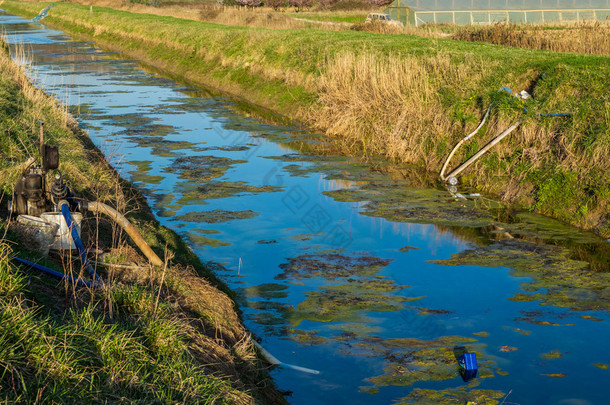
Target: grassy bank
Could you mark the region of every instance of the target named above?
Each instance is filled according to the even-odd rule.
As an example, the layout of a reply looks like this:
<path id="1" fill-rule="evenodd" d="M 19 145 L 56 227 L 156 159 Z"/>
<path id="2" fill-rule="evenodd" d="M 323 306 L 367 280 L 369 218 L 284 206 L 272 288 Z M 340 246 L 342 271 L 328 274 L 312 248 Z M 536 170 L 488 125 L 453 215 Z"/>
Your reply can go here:
<path id="1" fill-rule="evenodd" d="M 299 120 L 328 134 L 344 152 L 367 156 L 381 155 L 397 163 L 413 163 L 438 172 L 452 146 L 466 134 L 476 127 L 488 104 L 493 101 L 491 119 L 474 140 L 458 152 L 453 161 L 463 161 L 494 136 L 522 116 L 526 119 L 521 127 L 463 174 L 462 181 L 508 201 L 517 202 L 531 209 L 606 235 L 610 234 L 610 173 L 606 164 L 610 142 L 609 61 L 608 57 L 520 49 L 446 39 L 403 35 L 385 35 L 351 30 L 331 31 L 312 29 L 273 29 L 239 27 L 69 4 L 57 4 L 49 13 L 45 23 L 88 38 L 196 83 L 221 89 Z M 36 15 L 48 3 L 19 3 L 5 0 L 1 8 L 26 16 Z M 517 91 L 529 90 L 535 97 L 524 102 L 497 90 L 506 85 Z M 535 113 L 574 112 L 569 118 L 541 117 Z"/>
<path id="2" fill-rule="evenodd" d="M 141 196 L 114 172 L 61 106 L 31 84 L 23 73 L 9 58 L 2 42 L 0 61 L 0 165 L 0 333 L 0 401 L 8 403 L 238 403 L 283 403 L 283 397 L 275 391 L 235 310 L 234 303 L 178 236 L 155 221 Z M 97 260 L 112 263 L 96 269 L 105 281 L 103 289 L 78 288 L 11 262 L 10 255 L 26 258 L 61 272 L 82 276 L 79 260 L 55 254 L 48 257 L 36 252 L 27 236 L 6 216 L 7 200 L 28 156 L 35 156 L 39 120 L 44 120 L 46 141 L 60 147 L 60 171 L 76 195 L 106 203 L 124 212 L 159 256 L 167 259 L 163 268 L 151 268 L 118 228 L 88 213 L 83 220 L 83 242 L 94 252 Z"/>

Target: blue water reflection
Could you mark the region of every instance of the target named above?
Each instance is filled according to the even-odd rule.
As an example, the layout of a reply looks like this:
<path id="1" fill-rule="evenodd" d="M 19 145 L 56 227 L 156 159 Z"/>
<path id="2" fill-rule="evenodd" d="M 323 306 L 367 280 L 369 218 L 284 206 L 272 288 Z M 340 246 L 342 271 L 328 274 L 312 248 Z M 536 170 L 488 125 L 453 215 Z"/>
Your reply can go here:
<path id="1" fill-rule="evenodd" d="M 362 215 L 367 201 L 333 198 L 335 190 L 357 189 L 364 184 L 390 181 L 393 189 L 409 190 L 409 182 L 363 169 L 357 161 L 332 157 L 311 160 L 287 144 L 286 139 L 318 138 L 294 127 L 270 125 L 239 113 L 228 98 L 211 96 L 147 71 L 134 62 L 15 16 L 0 13 L 0 21 L 9 43 L 23 45 L 30 59 L 30 75 L 43 88 L 67 104 L 115 168 L 142 189 L 159 220 L 185 237 L 202 261 L 218 263 L 218 275 L 237 291 L 247 327 L 263 339 L 263 345 L 282 361 L 322 371 L 318 376 L 281 368 L 272 371 L 280 388 L 294 392 L 289 399 L 294 404 L 333 403 L 390 403 L 405 397 L 415 388 L 443 390 L 453 388 L 497 390 L 510 395 L 506 403 L 532 404 L 605 403 L 608 393 L 606 385 L 610 371 L 602 368 L 610 359 L 606 344 L 609 330 L 606 308 L 577 310 L 514 299 L 516 293 L 530 294 L 531 278 L 508 267 L 484 267 L 472 264 L 450 266 L 435 262 L 464 251 L 492 243 L 477 227 L 467 228 L 395 221 L 378 216 Z M 448 336 L 460 337 L 477 350 L 483 370 L 475 381 L 465 385 L 456 369 L 442 365 L 429 371 L 410 384 L 409 356 L 419 356 L 432 363 L 425 353 L 410 353 L 413 344 L 400 339 L 433 340 Z M 424 190 L 417 193 L 455 204 L 447 192 Z M 350 169 L 366 172 L 362 178 L 350 178 Z M 548 359 L 541 355 L 555 351 L 562 353 L 559 358 Z"/>

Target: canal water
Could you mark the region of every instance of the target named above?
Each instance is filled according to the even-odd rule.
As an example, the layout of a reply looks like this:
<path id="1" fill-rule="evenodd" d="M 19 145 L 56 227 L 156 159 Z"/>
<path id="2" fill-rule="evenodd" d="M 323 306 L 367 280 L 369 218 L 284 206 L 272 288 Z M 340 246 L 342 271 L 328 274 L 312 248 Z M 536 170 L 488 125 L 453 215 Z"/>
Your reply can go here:
<path id="1" fill-rule="evenodd" d="M 312 153 L 324 149 L 324 138 L 300 128 L 270 124 L 249 115 L 229 98 L 216 96 L 150 72 L 133 61 L 19 17 L 0 11 L 0 26 L 10 44 L 23 44 L 29 59 L 29 73 L 35 83 L 66 104 L 121 175 L 140 187 L 160 222 L 181 234 L 195 251 L 236 292 L 246 325 L 269 351 L 282 361 L 320 372 L 316 374 L 279 366 L 271 372 L 280 389 L 291 392 L 287 399 L 294 404 L 481 403 L 487 398 L 508 404 L 606 404 L 610 393 L 609 310 L 610 306 L 609 243 L 549 219 L 510 208 L 465 189 L 446 190 L 429 183 L 420 172 L 407 168 L 386 171 L 381 163 L 364 163 L 350 158 Z M 479 369 L 475 379 L 461 374 L 456 358 L 466 351 L 476 353 Z"/>

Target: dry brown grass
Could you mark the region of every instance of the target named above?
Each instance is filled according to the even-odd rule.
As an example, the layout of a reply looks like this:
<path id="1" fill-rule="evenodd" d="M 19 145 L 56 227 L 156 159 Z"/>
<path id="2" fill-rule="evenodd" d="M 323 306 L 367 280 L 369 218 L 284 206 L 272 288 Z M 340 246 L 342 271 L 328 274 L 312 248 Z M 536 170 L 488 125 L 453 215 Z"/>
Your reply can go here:
<path id="1" fill-rule="evenodd" d="M 317 24 L 295 19 L 283 13 L 277 12 L 269 8 L 262 7 L 258 8 L 250 8 L 226 7 L 215 4 L 204 3 L 200 8 L 199 19 L 203 21 L 233 26 L 244 26 L 273 29 L 302 29 L 309 28 L 336 29 L 334 25 Z"/>
<path id="2" fill-rule="evenodd" d="M 246 26 L 273 29 L 296 29 L 315 28 L 331 30 L 345 29 L 345 26 L 338 24 L 321 24 L 295 19 L 290 16 L 267 7 L 252 8 L 244 7 L 228 7 L 209 2 L 185 4 L 170 4 L 157 7 L 141 4 L 130 3 L 123 0 L 77 0 L 73 3 L 105 7 L 137 13 L 142 13 L 200 21 L 204 21 L 233 26 Z"/>
<path id="3" fill-rule="evenodd" d="M 451 35 L 445 33 L 433 26 L 422 27 L 418 28 L 410 26 L 401 27 L 396 25 L 379 22 L 375 22 L 371 23 L 360 23 L 351 25 L 350 29 L 358 31 L 374 32 L 384 34 L 396 34 L 413 35 L 432 38 L 443 38 Z"/>
<path id="4" fill-rule="evenodd" d="M 556 27 L 536 25 L 522 25 L 498 23 L 492 26 L 482 27 L 468 27 L 458 30 L 452 38 L 459 40 L 486 42 L 500 45 L 531 49 L 549 50 L 555 52 L 569 52 L 606 55 L 610 55 L 610 22 L 580 22 L 582 23 L 567 24 Z"/>
<path id="5" fill-rule="evenodd" d="M 347 136 L 350 149 L 363 150 L 370 154 L 381 154 L 398 162 L 419 162 L 429 169 L 438 167 L 440 162 L 435 150 L 448 133 L 458 133 L 458 129 L 441 103 L 439 89 L 444 86 L 463 86 L 467 88 L 482 77 L 483 72 L 475 57 L 465 67 L 463 63 L 453 63 L 448 55 L 441 55 L 425 58 L 404 55 L 396 56 L 382 56 L 367 53 L 356 56 L 352 53 L 346 52 L 329 62 L 328 68 L 320 80 L 320 99 L 321 111 L 316 111 L 310 119 L 316 126 L 327 128 L 327 134 L 334 136 Z"/>
<path id="6" fill-rule="evenodd" d="M 201 7 L 195 4 L 173 5 L 169 7 L 157 7 L 141 4 L 133 3 L 123 0 L 78 0 L 74 1 L 71 1 L 72 3 L 97 6 L 123 10 L 138 13 L 144 13 L 162 16 L 169 16 L 179 18 L 194 20 L 200 20 L 199 12 Z"/>

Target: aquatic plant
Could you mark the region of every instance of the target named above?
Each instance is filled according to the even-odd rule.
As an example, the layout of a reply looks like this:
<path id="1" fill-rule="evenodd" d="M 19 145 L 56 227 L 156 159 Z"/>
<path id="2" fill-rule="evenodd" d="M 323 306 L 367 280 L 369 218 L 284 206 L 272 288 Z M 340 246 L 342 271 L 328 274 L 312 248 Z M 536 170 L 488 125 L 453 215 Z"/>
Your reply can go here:
<path id="1" fill-rule="evenodd" d="M 532 281 L 524 285 L 525 292 L 515 294 L 512 300 L 530 302 L 539 301 L 543 304 L 570 308 L 574 310 L 608 310 L 608 299 L 610 292 L 610 273 L 591 271 L 587 262 L 569 259 L 570 251 L 566 248 L 513 239 L 506 239 L 494 243 L 490 245 L 464 251 L 454 255 L 450 259 L 431 261 L 436 264 L 453 265 L 467 264 L 483 266 L 505 266 L 513 269 L 516 275 L 531 277 Z"/>

